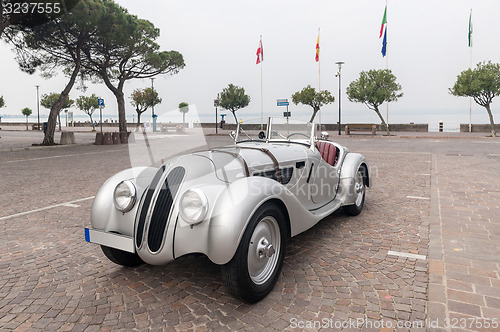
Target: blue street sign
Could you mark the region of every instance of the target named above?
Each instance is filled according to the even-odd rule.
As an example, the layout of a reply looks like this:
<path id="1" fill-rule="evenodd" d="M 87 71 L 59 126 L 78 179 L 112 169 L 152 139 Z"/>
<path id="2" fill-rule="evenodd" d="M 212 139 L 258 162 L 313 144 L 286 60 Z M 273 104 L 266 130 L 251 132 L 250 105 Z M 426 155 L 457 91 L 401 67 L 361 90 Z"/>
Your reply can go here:
<path id="1" fill-rule="evenodd" d="M 104 108 L 104 99 L 99 98 L 98 101 L 98 106 L 103 106 Z"/>
<path id="2" fill-rule="evenodd" d="M 288 99 L 277 99 L 277 106 L 288 106 L 289 104 Z"/>

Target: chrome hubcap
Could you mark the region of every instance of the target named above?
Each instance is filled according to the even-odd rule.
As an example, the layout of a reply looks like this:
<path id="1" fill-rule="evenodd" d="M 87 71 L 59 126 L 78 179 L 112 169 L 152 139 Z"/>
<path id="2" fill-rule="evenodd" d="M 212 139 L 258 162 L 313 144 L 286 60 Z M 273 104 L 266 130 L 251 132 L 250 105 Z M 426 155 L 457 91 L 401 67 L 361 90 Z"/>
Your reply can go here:
<path id="1" fill-rule="evenodd" d="M 265 283 L 272 275 L 278 263 L 278 255 L 275 253 L 280 251 L 281 241 L 279 225 L 275 218 L 270 216 L 266 216 L 258 223 L 251 237 L 248 252 L 248 270 L 250 277 L 254 283 L 259 285 Z"/>
<path id="2" fill-rule="evenodd" d="M 360 206 L 362 202 L 364 193 L 364 189 L 365 189 L 363 180 L 363 176 L 359 170 L 356 175 L 354 188 L 356 193 L 357 193 L 356 200 L 355 202 L 356 206 Z"/>

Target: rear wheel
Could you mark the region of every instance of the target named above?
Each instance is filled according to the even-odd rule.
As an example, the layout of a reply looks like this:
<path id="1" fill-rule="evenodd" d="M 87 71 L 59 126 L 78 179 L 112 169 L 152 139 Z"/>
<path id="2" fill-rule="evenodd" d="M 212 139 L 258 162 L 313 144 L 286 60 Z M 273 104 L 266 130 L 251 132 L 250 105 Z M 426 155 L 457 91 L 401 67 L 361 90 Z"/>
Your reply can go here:
<path id="1" fill-rule="evenodd" d="M 251 219 L 247 227 L 236 252 L 230 262 L 222 266 L 222 278 L 228 292 L 234 296 L 244 301 L 251 303 L 257 302 L 264 298 L 272 289 L 277 282 L 283 264 L 286 238 L 286 227 L 285 218 L 281 210 L 276 204 L 270 203 L 266 203 L 258 209 Z"/>
<path id="2" fill-rule="evenodd" d="M 345 206 L 343 208 L 346 213 L 353 216 L 359 215 L 363 209 L 365 197 L 366 186 L 364 174 L 365 174 L 365 170 L 364 166 L 360 166 L 357 171 L 354 180 L 354 185 L 355 203 L 351 205 Z"/>
<path id="3" fill-rule="evenodd" d="M 113 248 L 101 245 L 101 248 L 106 257 L 113 262 L 119 265 L 130 267 L 138 266 L 145 262 L 135 253 L 131 253 L 120 250 Z"/>

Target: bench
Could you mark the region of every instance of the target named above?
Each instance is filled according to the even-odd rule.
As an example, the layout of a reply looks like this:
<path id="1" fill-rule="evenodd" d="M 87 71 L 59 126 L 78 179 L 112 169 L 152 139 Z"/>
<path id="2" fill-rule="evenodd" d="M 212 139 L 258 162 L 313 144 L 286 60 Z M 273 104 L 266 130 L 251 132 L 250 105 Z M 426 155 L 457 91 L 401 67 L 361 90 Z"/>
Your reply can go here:
<path id="1" fill-rule="evenodd" d="M 371 134 L 374 135 L 376 134 L 376 125 L 374 124 L 346 124 L 345 127 L 345 135 L 350 135 L 350 132 L 353 131 L 371 131 Z"/>
<path id="2" fill-rule="evenodd" d="M 38 124 L 33 124 L 32 126 L 32 130 L 41 130 L 42 125 L 41 123 L 39 127 Z"/>

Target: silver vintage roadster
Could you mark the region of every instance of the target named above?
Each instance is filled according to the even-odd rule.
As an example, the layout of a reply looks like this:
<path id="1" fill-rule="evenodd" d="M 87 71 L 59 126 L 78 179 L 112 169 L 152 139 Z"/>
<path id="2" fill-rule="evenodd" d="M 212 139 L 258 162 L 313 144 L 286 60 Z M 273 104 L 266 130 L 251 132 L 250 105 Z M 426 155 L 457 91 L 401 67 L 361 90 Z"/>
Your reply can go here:
<path id="1" fill-rule="evenodd" d="M 213 263 L 221 265 L 222 279 L 229 293 L 242 300 L 251 303 L 259 301 L 271 291 L 279 277 L 283 262 L 287 238 L 300 234 L 341 207 L 350 215 L 360 214 L 364 204 L 366 188 L 370 185 L 367 162 L 361 154 L 351 152 L 345 147 L 328 140 L 325 132 L 317 139 L 314 124 L 288 121 L 279 123 L 270 118 L 263 131 L 245 129 L 241 123 L 232 135 L 236 143 L 232 145 L 170 158 L 159 167 L 137 167 L 125 170 L 113 176 L 105 182 L 96 195 L 91 209 L 91 228 L 85 228 L 86 241 L 99 244 L 105 254 L 112 262 L 125 266 L 133 266 L 144 263 L 162 265 L 188 253 L 204 253 Z"/>

